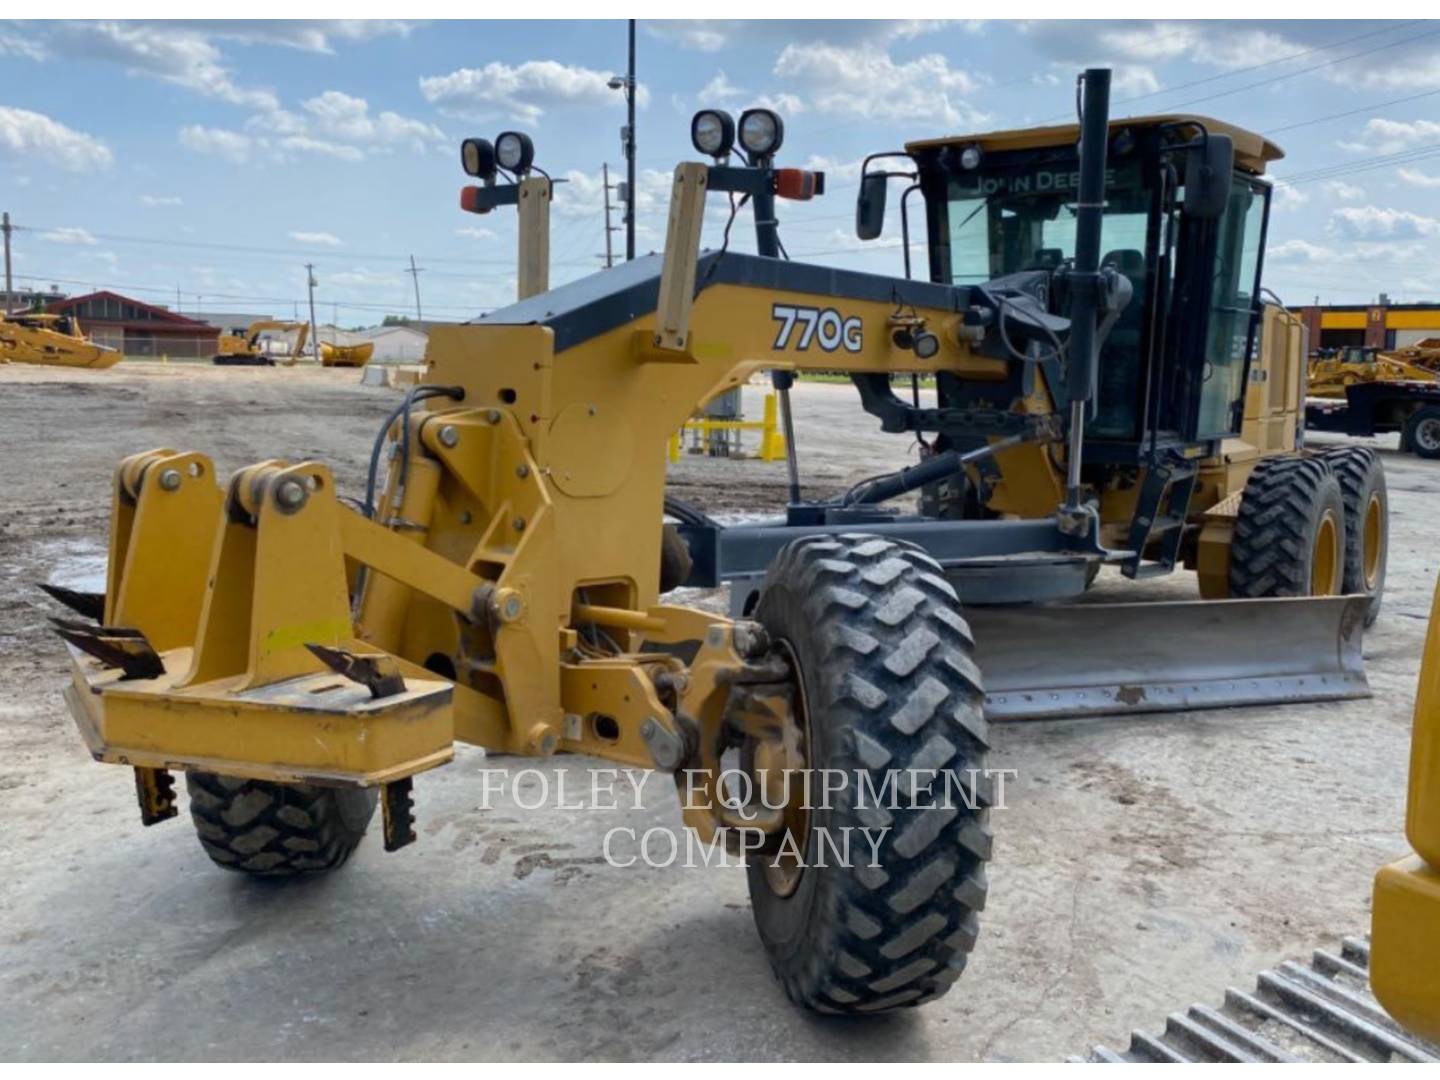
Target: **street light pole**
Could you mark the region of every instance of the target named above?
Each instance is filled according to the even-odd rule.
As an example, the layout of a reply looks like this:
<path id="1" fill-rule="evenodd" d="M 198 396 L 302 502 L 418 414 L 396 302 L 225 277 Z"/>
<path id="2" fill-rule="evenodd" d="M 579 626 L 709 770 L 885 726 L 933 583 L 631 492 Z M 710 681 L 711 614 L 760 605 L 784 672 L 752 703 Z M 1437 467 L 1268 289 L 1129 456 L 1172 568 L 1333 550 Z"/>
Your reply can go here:
<path id="1" fill-rule="evenodd" d="M 621 130 L 622 138 L 622 148 L 626 161 L 627 178 L 623 186 L 625 209 L 623 220 L 626 234 L 626 261 L 635 259 L 636 154 L 635 121 L 636 87 L 636 20 L 632 19 L 628 21 L 628 60 L 627 73 L 624 77 L 617 75 L 610 78 L 607 84 L 610 89 L 624 91 L 627 108 L 627 122 Z"/>
<path id="2" fill-rule="evenodd" d="M 626 261 L 635 259 L 636 152 L 635 113 L 636 81 L 636 20 L 631 18 L 628 22 L 628 65 L 626 89 L 627 105 L 627 132 L 626 145 L 627 169 L 626 234 Z"/>

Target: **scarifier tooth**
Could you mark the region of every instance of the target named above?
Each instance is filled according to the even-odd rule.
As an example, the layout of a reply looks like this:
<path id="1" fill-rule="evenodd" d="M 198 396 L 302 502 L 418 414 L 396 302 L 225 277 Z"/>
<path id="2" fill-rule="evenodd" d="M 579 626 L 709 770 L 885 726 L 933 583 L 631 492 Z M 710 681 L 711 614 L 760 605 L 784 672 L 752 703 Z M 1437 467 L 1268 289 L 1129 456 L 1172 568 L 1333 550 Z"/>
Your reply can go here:
<path id="1" fill-rule="evenodd" d="M 405 692 L 406 687 L 404 678 L 388 655 L 382 653 L 358 654 L 316 643 L 307 642 L 305 647 L 332 671 L 369 689 L 373 698 L 382 698 Z"/>
<path id="2" fill-rule="evenodd" d="M 141 631 L 125 628 L 95 627 L 52 618 L 55 631 L 61 638 L 78 649 L 99 660 L 108 667 L 121 668 L 124 679 L 145 679 L 157 677 L 165 673 L 164 663 Z"/>
<path id="3" fill-rule="evenodd" d="M 53 599 L 79 614 L 96 622 L 103 621 L 104 615 L 106 594 L 71 589 L 64 587 L 41 582 L 37 583 L 38 587 Z"/>

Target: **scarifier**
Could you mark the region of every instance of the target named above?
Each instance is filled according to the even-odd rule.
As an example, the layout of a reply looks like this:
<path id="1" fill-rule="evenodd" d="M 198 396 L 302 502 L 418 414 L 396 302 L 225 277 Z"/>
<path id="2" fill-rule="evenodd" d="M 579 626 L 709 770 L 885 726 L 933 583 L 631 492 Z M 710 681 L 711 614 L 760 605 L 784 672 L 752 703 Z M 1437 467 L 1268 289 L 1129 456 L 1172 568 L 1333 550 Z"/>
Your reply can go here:
<path id="1" fill-rule="evenodd" d="M 691 138 L 713 161 L 676 167 L 665 253 L 547 290 L 548 179 L 529 176 L 534 147 L 516 133 L 465 142 L 466 210 L 520 209 L 520 302 L 462 326 L 434 328 L 425 383 L 409 391 L 377 439 L 360 509 L 341 503 L 325 464 L 265 460 L 218 484 L 207 456 L 164 449 L 126 458 L 116 473 L 106 594 L 57 594 L 84 616 L 59 626 L 75 658 L 68 703 L 95 758 L 133 767 L 145 822 L 175 815 L 172 770 L 184 769 L 204 850 L 224 867 L 267 875 L 332 870 L 354 850 L 379 799 L 387 850 L 414 840 L 412 777 L 450 760 L 457 741 L 515 754 L 577 753 L 674 774 L 688 795 L 683 820 L 705 840 L 759 838 L 747 871 L 756 922 L 776 973 L 795 1002 L 823 1011 L 874 1012 L 936 999 L 960 976 L 976 938 L 991 850 L 987 720 L 1345 697 L 1366 693 L 1359 633 L 1379 602 L 1385 530 L 1355 527 L 1384 489 L 1378 464 L 1357 454 L 1347 487 L 1334 459 L 1297 448 L 1305 349 L 1298 321 L 1260 298 L 1260 263 L 1270 190 L 1260 174 L 1281 151 L 1257 135 L 1192 115 L 1108 121 L 1109 72 L 1085 73 L 1080 124 L 922 142 L 865 162 L 856 231 L 878 236 L 887 181 L 901 175 L 924 199 L 930 281 L 845 271 L 781 259 L 774 200 L 823 194 L 823 176 L 774 166 L 784 127 L 768 110 L 697 115 Z M 665 442 L 699 404 L 767 370 L 779 388 L 794 499 L 783 519 L 727 528 L 665 495 Z M 788 389 L 795 371 L 846 372 L 883 429 L 921 437 L 924 460 L 825 503 L 802 502 Z M 809 810 L 778 777 L 834 769 L 879 789 L 909 768 L 946 777 L 944 805 L 868 805 L 850 794 Z M 1137 579 L 1184 565 L 1198 569 L 1203 601 L 1067 606 L 1106 563 Z M 709 193 L 754 206 L 758 255 L 698 249 Z M 875 862 L 820 867 L 804 857 L 823 829 L 888 829 Z M 660 599 L 680 583 L 732 586 L 733 618 Z M 719 776 L 736 751 L 755 798 L 738 807 Z M 893 377 L 934 377 L 934 405 L 896 396 Z M 921 513 L 894 506 L 919 491 Z"/>

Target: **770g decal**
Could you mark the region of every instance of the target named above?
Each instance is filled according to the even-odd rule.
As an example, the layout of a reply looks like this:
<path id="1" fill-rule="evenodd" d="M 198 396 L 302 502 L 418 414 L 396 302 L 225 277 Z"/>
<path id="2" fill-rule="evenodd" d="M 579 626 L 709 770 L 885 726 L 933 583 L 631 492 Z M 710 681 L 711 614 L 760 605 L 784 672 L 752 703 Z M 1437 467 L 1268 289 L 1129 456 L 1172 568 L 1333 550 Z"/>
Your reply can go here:
<path id="1" fill-rule="evenodd" d="M 776 349 L 794 348 L 800 351 L 808 351 L 813 343 L 817 343 L 823 351 L 832 352 L 842 347 L 849 352 L 860 352 L 863 343 L 861 318 L 857 316 L 844 317 L 833 308 L 817 308 L 778 304 L 772 305 L 772 318 L 780 324 L 773 344 Z"/>

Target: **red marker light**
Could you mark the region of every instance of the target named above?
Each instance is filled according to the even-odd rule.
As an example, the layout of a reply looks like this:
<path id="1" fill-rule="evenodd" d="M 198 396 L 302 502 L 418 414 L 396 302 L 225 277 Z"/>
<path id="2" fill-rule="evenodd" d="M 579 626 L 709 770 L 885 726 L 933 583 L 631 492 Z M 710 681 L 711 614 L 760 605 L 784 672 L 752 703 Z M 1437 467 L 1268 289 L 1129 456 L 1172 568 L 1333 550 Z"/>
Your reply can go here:
<path id="1" fill-rule="evenodd" d="M 461 189 L 460 196 L 460 206 L 462 210 L 475 213 L 488 213 L 488 208 L 484 206 L 481 201 L 482 188 L 475 186 L 466 186 Z"/>
<path id="2" fill-rule="evenodd" d="M 776 185 L 776 194 L 780 197 L 795 200 L 808 200 L 815 196 L 824 195 L 824 173 L 798 169 L 779 169 L 775 171 Z"/>

